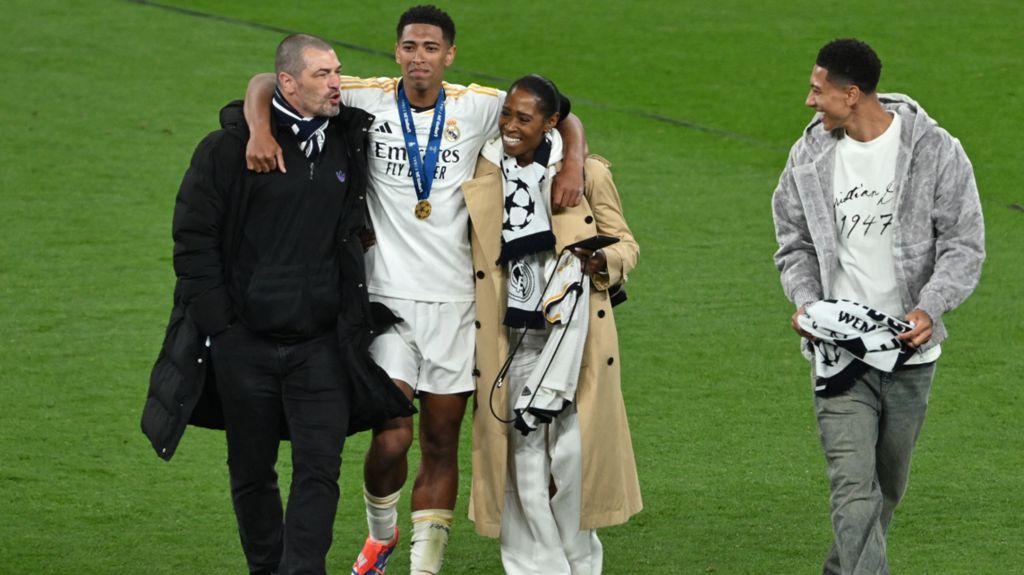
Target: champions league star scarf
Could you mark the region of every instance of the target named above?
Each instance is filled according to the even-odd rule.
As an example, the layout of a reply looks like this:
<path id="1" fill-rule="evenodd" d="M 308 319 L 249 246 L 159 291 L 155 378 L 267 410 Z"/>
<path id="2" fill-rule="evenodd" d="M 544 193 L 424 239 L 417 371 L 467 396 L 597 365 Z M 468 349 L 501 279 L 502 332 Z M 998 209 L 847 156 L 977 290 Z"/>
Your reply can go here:
<path id="1" fill-rule="evenodd" d="M 800 327 L 818 339 L 813 344 L 815 352 L 815 369 L 816 379 L 814 390 L 817 395 L 827 397 L 841 394 L 852 387 L 856 378 L 871 367 L 890 373 L 903 364 L 915 353 L 895 336 L 912 330 L 912 324 L 861 304 L 847 300 L 833 300 L 822 300 L 808 305 L 798 320 Z"/>
<path id="2" fill-rule="evenodd" d="M 562 158 L 561 139 L 557 132 L 548 132 L 534 153 L 533 162 L 526 166 L 519 166 L 515 158 L 502 153 L 499 164 L 504 181 L 504 198 L 501 252 L 497 264 L 508 264 L 509 277 L 507 310 L 504 322 L 508 327 L 541 329 L 544 325 L 544 319 L 540 309 L 544 262 L 549 260 L 555 244 L 555 237 L 551 230 L 549 200 L 551 181 L 555 173 L 555 164 Z"/>
<path id="3" fill-rule="evenodd" d="M 325 130 L 329 123 L 329 118 L 315 117 L 303 117 L 288 103 L 279 89 L 275 88 L 272 103 L 272 107 L 277 121 L 280 125 L 289 126 L 299 140 L 299 147 L 310 161 L 315 161 L 324 144 L 325 138 Z"/>

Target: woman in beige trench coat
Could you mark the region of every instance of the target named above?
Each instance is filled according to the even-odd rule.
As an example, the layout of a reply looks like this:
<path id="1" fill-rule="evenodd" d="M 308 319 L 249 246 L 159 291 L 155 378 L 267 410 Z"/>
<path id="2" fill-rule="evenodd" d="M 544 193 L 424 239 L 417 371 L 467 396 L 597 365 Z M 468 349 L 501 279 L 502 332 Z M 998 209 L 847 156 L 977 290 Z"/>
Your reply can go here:
<path id="1" fill-rule="evenodd" d="M 591 529 L 623 523 L 643 508 L 628 424 L 620 386 L 619 345 L 608 288 L 622 284 L 637 262 L 639 248 L 623 217 L 620 199 L 608 168 L 610 163 L 596 155 L 585 161 L 585 194 L 579 206 L 564 209 L 552 215 L 551 227 L 556 239 L 556 253 L 563 247 L 598 234 L 618 237 L 621 241 L 602 249 L 607 270 L 591 275 L 589 320 L 576 396 L 581 442 L 581 484 L 580 529 Z M 477 391 L 474 412 L 473 436 L 472 483 L 469 513 L 480 535 L 499 537 L 506 487 L 508 456 L 508 434 L 517 432 L 492 414 L 510 414 L 504 386 L 491 392 L 497 374 L 506 359 L 509 346 L 507 329 L 503 324 L 507 299 L 507 269 L 498 263 L 503 216 L 503 178 L 498 165 L 480 157 L 474 178 L 462 186 L 471 221 L 471 239 L 476 285 L 476 313 L 477 317 L 476 366 Z M 505 105 L 514 102 L 515 84 Z"/>

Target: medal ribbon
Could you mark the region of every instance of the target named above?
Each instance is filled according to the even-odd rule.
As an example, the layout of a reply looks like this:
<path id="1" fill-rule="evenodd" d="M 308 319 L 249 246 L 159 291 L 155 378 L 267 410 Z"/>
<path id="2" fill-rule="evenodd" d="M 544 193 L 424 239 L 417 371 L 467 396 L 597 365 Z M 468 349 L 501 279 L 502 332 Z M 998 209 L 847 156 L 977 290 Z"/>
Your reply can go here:
<path id="1" fill-rule="evenodd" d="M 442 85 L 434 110 L 434 119 L 432 123 L 425 155 L 421 158 L 410 104 L 400 80 L 397 89 L 397 101 L 402 128 L 417 198 L 424 201 L 429 197 L 433 181 L 433 176 L 440 151 L 440 144 L 445 117 L 445 92 Z"/>

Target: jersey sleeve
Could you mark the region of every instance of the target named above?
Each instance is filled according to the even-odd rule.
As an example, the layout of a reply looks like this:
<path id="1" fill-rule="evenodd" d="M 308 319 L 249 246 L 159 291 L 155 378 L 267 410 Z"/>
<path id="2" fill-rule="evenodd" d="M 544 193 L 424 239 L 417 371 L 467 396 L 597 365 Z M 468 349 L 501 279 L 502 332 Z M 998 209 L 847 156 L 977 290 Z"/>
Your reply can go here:
<path id="1" fill-rule="evenodd" d="M 383 96 L 389 93 L 393 95 L 398 83 L 397 79 L 384 77 L 370 78 L 363 78 L 342 75 L 340 87 L 342 103 L 346 106 L 367 109 L 372 108 L 374 103 L 379 102 Z"/>
<path id="2" fill-rule="evenodd" d="M 485 135 L 484 141 L 488 141 L 495 138 L 499 135 L 498 122 L 501 110 L 504 105 L 506 95 L 505 91 L 483 86 L 476 84 L 471 84 L 468 88 L 469 91 L 481 97 L 478 98 L 481 108 L 480 117 L 484 123 L 481 129 Z"/>

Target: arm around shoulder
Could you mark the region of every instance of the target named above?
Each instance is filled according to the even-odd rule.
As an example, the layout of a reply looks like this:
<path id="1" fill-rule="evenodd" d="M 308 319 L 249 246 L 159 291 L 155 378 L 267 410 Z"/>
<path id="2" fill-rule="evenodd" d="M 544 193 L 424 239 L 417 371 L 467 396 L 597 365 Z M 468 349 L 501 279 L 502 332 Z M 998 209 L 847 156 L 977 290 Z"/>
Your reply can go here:
<path id="1" fill-rule="evenodd" d="M 587 149 L 587 145 L 583 125 L 579 118 L 570 112 L 567 117 L 559 123 L 557 128 L 563 140 L 563 151 L 564 157 L 562 170 L 558 173 L 552 183 L 551 194 L 551 207 L 555 210 L 578 205 L 584 192 L 584 181 L 583 172 Z"/>
<path id="2" fill-rule="evenodd" d="M 246 167 L 262 174 L 279 168 L 282 173 L 286 172 L 282 151 L 276 140 L 271 133 L 270 114 L 271 103 L 276 86 L 276 76 L 269 72 L 255 75 L 249 82 L 245 97 L 244 114 L 250 130 L 250 136 L 246 149 Z"/>

